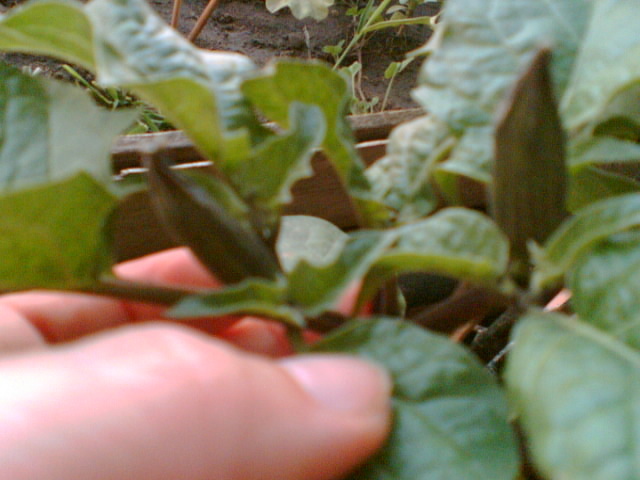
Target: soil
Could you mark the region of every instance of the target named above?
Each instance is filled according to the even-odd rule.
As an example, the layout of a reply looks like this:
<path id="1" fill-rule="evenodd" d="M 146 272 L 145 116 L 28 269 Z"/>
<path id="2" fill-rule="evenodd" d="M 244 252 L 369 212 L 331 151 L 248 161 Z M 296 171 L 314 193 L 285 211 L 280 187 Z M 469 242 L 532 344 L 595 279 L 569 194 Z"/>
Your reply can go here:
<path id="1" fill-rule="evenodd" d="M 194 43 L 201 48 L 239 52 L 251 57 L 258 65 L 263 65 L 275 57 L 288 57 L 320 59 L 331 63 L 332 57 L 321 49 L 325 46 L 337 45 L 343 39 L 346 45 L 352 37 L 354 29 L 354 18 L 345 14 L 347 7 L 344 3 L 333 6 L 327 19 L 319 22 L 312 20 L 296 20 L 286 8 L 274 14 L 267 11 L 263 0 L 221 0 L 210 19 Z M 420 24 L 397 29 L 381 30 L 373 34 L 347 58 L 344 64 L 349 65 L 358 59 L 363 67 L 359 87 L 366 101 L 378 96 L 380 103 L 373 109 L 378 112 L 389 81 L 383 77 L 390 62 L 403 60 L 406 53 L 424 44 L 431 33 L 429 27 Z M 415 84 L 420 61 L 414 61 L 394 79 L 386 110 L 416 107 L 409 94 Z M 0 57 L 11 63 L 40 69 L 58 78 L 66 78 L 66 74 L 57 63 L 45 58 L 14 54 L 2 54 Z M 183 0 L 178 29 L 186 36 L 191 30 L 208 0 Z M 152 6 L 166 21 L 170 22 L 173 0 L 149 0 Z M 437 7 L 430 3 L 420 6 L 416 14 L 434 14 Z M 21 0 L 0 0 L 3 6 L 11 7 Z"/>

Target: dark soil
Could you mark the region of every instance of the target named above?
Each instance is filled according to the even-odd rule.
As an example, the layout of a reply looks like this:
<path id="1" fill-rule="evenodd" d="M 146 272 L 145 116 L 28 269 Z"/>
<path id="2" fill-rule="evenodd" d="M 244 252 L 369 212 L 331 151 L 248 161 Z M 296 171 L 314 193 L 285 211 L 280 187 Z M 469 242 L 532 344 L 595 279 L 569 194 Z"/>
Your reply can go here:
<path id="1" fill-rule="evenodd" d="M 275 57 L 315 58 L 331 62 L 331 56 L 322 51 L 324 46 L 336 45 L 342 40 L 348 43 L 354 31 L 353 18 L 344 14 L 347 7 L 338 3 L 332 8 L 328 18 L 320 22 L 312 20 L 297 21 L 286 8 L 274 14 L 267 12 L 263 0 L 220 0 L 219 4 L 205 27 L 194 43 L 201 48 L 239 52 L 249 56 L 259 65 L 263 65 Z M 360 84 L 361 91 L 367 100 L 377 96 L 382 102 L 388 82 L 384 77 L 384 73 L 390 62 L 403 60 L 406 53 L 424 44 L 430 33 L 429 27 L 416 25 L 398 29 L 381 30 L 371 35 L 362 46 L 356 49 L 344 63 L 348 65 L 359 59 L 363 66 Z M 416 106 L 410 96 L 410 91 L 414 86 L 420 61 L 415 61 L 396 77 L 386 109 L 406 108 Z M 17 54 L 1 54 L 0 58 L 22 66 L 38 67 L 53 76 L 65 78 L 66 74 L 56 63 L 42 57 L 34 57 Z M 208 0 L 183 0 L 180 18 L 179 29 L 185 36 L 189 33 L 206 4 Z M 149 0 L 154 9 L 168 22 L 171 16 L 173 0 Z M 435 7 L 421 6 L 417 14 L 432 13 Z M 0 0 L 3 6 L 11 7 L 20 0 Z M 380 109 L 380 103 L 374 109 Z"/>

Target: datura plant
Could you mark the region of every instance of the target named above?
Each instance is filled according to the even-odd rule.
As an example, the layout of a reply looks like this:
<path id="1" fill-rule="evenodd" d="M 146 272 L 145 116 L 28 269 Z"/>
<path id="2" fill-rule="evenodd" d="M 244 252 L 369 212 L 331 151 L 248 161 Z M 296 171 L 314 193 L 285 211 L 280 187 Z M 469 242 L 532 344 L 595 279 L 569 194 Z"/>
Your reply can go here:
<path id="1" fill-rule="evenodd" d="M 136 112 L 99 110 L 82 90 L 2 65 L 0 76 L 0 290 L 43 288 L 113 295 L 167 305 L 173 318 L 247 313 L 284 322 L 294 340 L 303 328 L 323 329 L 323 340 L 303 350 L 348 352 L 375 360 L 387 368 L 393 379 L 394 428 L 384 448 L 352 477 L 374 480 L 491 479 L 542 478 L 580 480 L 630 480 L 639 478 L 640 326 L 640 193 L 633 173 L 640 158 L 640 33 L 627 23 L 640 16 L 638 0 L 494 0 L 489 7 L 478 0 L 447 0 L 434 36 L 421 51 L 427 55 L 414 95 L 429 113 L 393 131 L 386 156 L 368 168 L 359 160 L 345 115 L 350 95 L 347 80 L 324 64 L 280 59 L 261 69 L 242 55 L 199 50 L 164 24 L 142 0 L 93 0 L 86 4 L 60 0 L 43 0 L 22 5 L 0 17 L 0 50 L 49 55 L 95 72 L 100 85 L 126 88 L 155 107 L 186 134 L 213 165 L 214 175 L 174 169 L 161 152 L 146 152 L 147 188 L 159 220 L 175 239 L 188 247 L 227 286 L 214 291 L 196 292 L 125 282 L 111 275 L 111 217 L 125 190 L 112 180 L 109 153 L 112 140 L 134 120 Z M 282 215 L 293 184 L 311 174 L 311 155 L 320 148 L 330 160 L 359 219 L 360 229 L 346 233 L 319 217 Z M 460 281 L 451 296 L 419 309 L 403 308 L 401 281 L 411 271 Z M 328 315 L 339 296 L 358 280 L 362 286 L 358 306 L 376 300 L 381 312 L 368 317 Z M 484 188 L 489 200 L 473 210 L 463 203 L 470 184 Z M 543 310 L 546 301 L 560 291 L 571 293 L 562 313 Z M 305 2 L 321 12 L 328 2 Z"/>

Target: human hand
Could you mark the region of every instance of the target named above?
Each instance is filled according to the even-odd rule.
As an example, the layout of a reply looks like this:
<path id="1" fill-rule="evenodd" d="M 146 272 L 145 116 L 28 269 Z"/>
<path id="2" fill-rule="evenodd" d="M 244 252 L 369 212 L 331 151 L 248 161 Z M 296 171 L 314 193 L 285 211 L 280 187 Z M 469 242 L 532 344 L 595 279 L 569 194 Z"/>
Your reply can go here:
<path id="1" fill-rule="evenodd" d="M 64 480 L 117 479 L 316 480 L 339 478 L 380 447 L 389 428 L 389 379 L 376 367 L 346 356 L 302 356 L 276 359 L 290 350 L 279 325 L 254 319 L 193 320 L 189 327 L 149 321 L 161 318 L 161 308 L 83 295 L 32 292 L 0 297 L 0 376 L 0 478 Z M 116 273 L 129 279 L 192 287 L 213 286 L 213 280 L 183 248 L 119 266 Z M 232 346 L 229 342 L 263 354 L 259 356 Z"/>

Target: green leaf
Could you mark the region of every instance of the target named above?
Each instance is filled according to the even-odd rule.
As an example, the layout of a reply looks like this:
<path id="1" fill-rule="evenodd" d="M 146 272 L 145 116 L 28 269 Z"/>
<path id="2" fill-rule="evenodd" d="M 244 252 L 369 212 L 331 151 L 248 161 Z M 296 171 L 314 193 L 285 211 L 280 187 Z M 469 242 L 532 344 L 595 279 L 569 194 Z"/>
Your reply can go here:
<path id="1" fill-rule="evenodd" d="M 591 204 L 577 212 L 574 216 L 563 223 L 546 242 L 544 247 L 533 252 L 533 257 L 535 268 L 532 278 L 532 286 L 536 289 L 540 289 L 558 280 L 574 263 L 579 255 L 599 241 L 604 239 L 614 234 L 640 225 L 640 194 L 634 193 L 614 197 Z"/>
<path id="2" fill-rule="evenodd" d="M 380 206 L 373 203 L 370 197 L 370 186 L 364 174 L 364 165 L 357 153 L 352 132 L 346 118 L 349 108 L 351 97 L 346 77 L 323 63 L 280 60 L 266 68 L 263 75 L 245 81 L 242 86 L 242 91 L 246 96 L 262 113 L 285 129 L 291 129 L 289 111 L 291 103 L 296 102 L 317 106 L 323 112 L 326 125 L 326 132 L 321 146 L 332 162 L 342 182 L 359 201 L 360 214 L 373 223 L 384 216 Z"/>
<path id="3" fill-rule="evenodd" d="M 31 2 L 14 8 L 4 16 L 0 16 L 0 50 L 28 52 L 38 54 L 48 55 L 69 61 L 89 69 L 94 69 L 94 60 L 92 44 L 92 26 L 84 14 L 82 5 L 78 2 L 58 0 L 42 0 L 38 2 Z"/>
<path id="4" fill-rule="evenodd" d="M 199 50 L 165 23 L 144 0 L 94 0 L 85 7 L 86 14 L 91 19 L 95 34 L 95 50 L 98 78 L 102 85 L 127 87 L 158 108 L 172 122 L 184 130 L 208 158 L 213 159 L 238 156 L 248 153 L 252 139 L 248 134 L 253 133 L 256 141 L 261 131 L 254 116 L 239 90 L 242 80 L 256 69 L 248 58 L 238 54 Z"/>
<path id="5" fill-rule="evenodd" d="M 46 182 L 67 178 L 81 170 L 86 171 L 105 183 L 111 180 L 112 171 L 109 164 L 110 148 L 115 137 L 135 120 L 136 112 L 130 111 L 112 112 L 99 108 L 85 92 L 66 84 L 39 77 L 28 77 L 15 68 L 0 64 L 0 191 L 13 190 Z"/>
<path id="6" fill-rule="evenodd" d="M 434 480 L 438 479 L 475 480 L 482 479 L 513 480 L 519 467 L 515 437 L 507 421 L 507 408 L 501 391 L 496 382 L 468 351 L 445 338 L 399 320 L 385 318 L 352 321 L 311 348 L 315 352 L 341 352 L 358 355 L 371 360 L 385 367 L 391 375 L 394 383 L 392 402 L 394 413 L 393 430 L 384 448 L 363 467 L 355 472 L 351 478 L 374 480 Z"/>
<path id="7" fill-rule="evenodd" d="M 395 222 L 403 223 L 423 218 L 435 208 L 437 201 L 431 182 L 431 174 L 437 164 L 451 149 L 447 129 L 440 123 L 436 122 L 430 117 L 425 116 L 401 125 L 391 133 L 385 157 L 377 161 L 367 169 L 366 174 L 372 186 L 372 196 L 378 201 L 385 204 L 396 212 Z"/>
<path id="8" fill-rule="evenodd" d="M 91 285 L 110 263 L 111 259 L 102 234 L 103 225 L 116 201 L 104 188 L 88 175 L 81 173 L 64 181 L 11 193 L 0 197 L 0 289 L 24 289 L 41 288 L 64 289 L 79 288 Z"/>
<path id="9" fill-rule="evenodd" d="M 592 2 L 593 10 L 588 26 L 588 31 L 580 47 L 566 95 L 562 102 L 562 110 L 568 129 L 576 129 L 595 120 L 606 108 L 618 92 L 626 89 L 640 81 L 640 63 L 636 60 L 640 54 L 640 37 L 635 30 L 627 28 L 629 19 L 638 15 L 640 9 L 637 0 L 599 0 Z M 632 105 L 627 105 L 626 109 L 634 111 L 637 116 L 637 109 Z"/>
<path id="10" fill-rule="evenodd" d="M 273 13 L 285 7 L 289 7 L 294 16 L 298 19 L 309 17 L 319 21 L 325 19 L 328 14 L 328 9 L 334 2 L 334 0 L 266 0 L 266 6 L 269 11 Z"/>
<path id="11" fill-rule="evenodd" d="M 573 293 L 571 303 L 574 310 L 585 321 L 605 331 L 635 348 L 640 350 L 640 238 L 636 232 L 619 234 L 600 243 L 579 258 L 568 277 L 568 285 Z"/>
<path id="12" fill-rule="evenodd" d="M 507 390 L 514 409 L 519 418 L 537 467 L 546 478 L 581 480 L 632 480 L 640 477 L 640 467 L 638 463 L 640 448 L 637 440 L 640 430 L 638 407 L 640 403 L 640 354 L 604 333 L 575 320 L 556 314 L 533 312 L 521 320 L 514 333 L 515 345 L 508 359 L 506 374 Z"/>
<path id="13" fill-rule="evenodd" d="M 290 189 L 297 180 L 312 175 L 311 159 L 314 149 L 318 147 L 324 137 L 325 128 L 323 116 L 319 108 L 293 102 L 290 107 L 291 130 L 281 135 L 272 137 L 261 144 L 250 157 L 224 163 L 221 167 L 234 184 L 239 193 L 252 204 L 277 212 L 281 207 L 292 200 Z"/>
<path id="14" fill-rule="evenodd" d="M 321 218 L 299 215 L 282 217 L 276 247 L 276 251 L 280 262 L 285 272 L 291 272 L 300 261 L 304 260 L 311 265 L 321 267 L 329 265 L 336 261 L 348 240 L 349 236 L 333 224 Z"/>
<path id="15" fill-rule="evenodd" d="M 307 316 L 315 316 L 331 308 L 351 283 L 361 278 L 378 259 L 394 240 L 395 234 L 376 231 L 363 230 L 352 233 L 334 262 L 325 266 L 314 265 L 305 261 L 299 261 L 288 277 L 288 292 L 287 297 L 291 303 L 301 307 Z"/>
<path id="16" fill-rule="evenodd" d="M 597 164 L 626 163 L 640 163 L 640 144 L 634 141 L 625 140 L 607 136 L 590 137 L 585 141 L 577 141 L 570 145 L 571 150 L 570 157 L 570 166 L 574 171 L 589 165 Z"/>
<path id="17" fill-rule="evenodd" d="M 304 319 L 300 312 L 285 303 L 285 288 L 281 282 L 269 282 L 264 280 L 253 278 L 244 281 L 236 285 L 224 288 L 218 291 L 189 296 L 181 301 L 166 313 L 168 317 L 177 319 L 234 314 L 245 315 L 256 315 L 280 320 L 294 326 L 304 327 Z"/>

